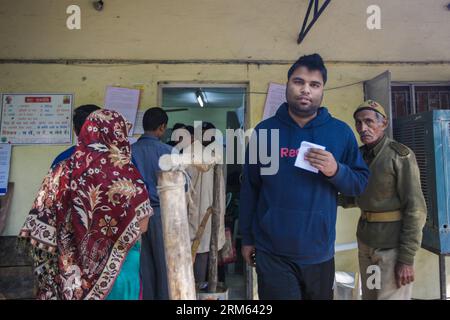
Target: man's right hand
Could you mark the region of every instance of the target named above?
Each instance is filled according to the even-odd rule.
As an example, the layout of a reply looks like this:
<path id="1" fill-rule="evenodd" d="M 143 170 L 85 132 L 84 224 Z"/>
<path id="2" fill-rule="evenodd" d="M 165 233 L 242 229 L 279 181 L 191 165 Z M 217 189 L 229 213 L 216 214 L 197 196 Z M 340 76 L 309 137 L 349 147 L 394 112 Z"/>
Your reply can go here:
<path id="1" fill-rule="evenodd" d="M 255 258 L 255 246 L 249 245 L 244 245 L 243 247 L 242 245 L 241 252 L 243 257 L 246 263 L 253 267 L 255 267 L 256 266 L 254 258 Z"/>

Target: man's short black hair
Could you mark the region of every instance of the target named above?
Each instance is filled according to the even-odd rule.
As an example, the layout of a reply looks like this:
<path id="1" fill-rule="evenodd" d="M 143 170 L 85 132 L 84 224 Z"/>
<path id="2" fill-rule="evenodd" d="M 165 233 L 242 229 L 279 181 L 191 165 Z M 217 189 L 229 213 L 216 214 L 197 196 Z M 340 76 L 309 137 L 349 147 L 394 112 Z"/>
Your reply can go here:
<path id="1" fill-rule="evenodd" d="M 202 122 L 202 130 L 205 131 L 211 129 L 216 129 L 216 127 L 210 122 Z"/>
<path id="2" fill-rule="evenodd" d="M 75 109 L 73 114 L 73 118 L 74 130 L 77 136 L 78 136 L 84 123 L 89 115 L 93 112 L 97 110 L 102 109 L 98 106 L 93 104 L 85 104 L 87 105 L 82 105 Z"/>
<path id="3" fill-rule="evenodd" d="M 172 130 L 174 131 L 181 128 L 185 128 L 186 126 L 185 124 L 181 123 L 176 123 L 173 125 L 173 129 Z"/>
<path id="4" fill-rule="evenodd" d="M 306 67 L 309 71 L 315 71 L 315 70 L 319 71 L 322 75 L 323 80 L 324 84 L 327 82 L 327 70 L 325 66 L 321 56 L 319 54 L 315 53 L 316 54 L 309 55 L 305 55 L 299 58 L 290 68 L 287 75 L 289 80 L 292 75 L 296 69 L 302 66 Z"/>
<path id="5" fill-rule="evenodd" d="M 190 125 L 186 126 L 185 129 L 189 132 L 191 136 L 194 136 L 194 127 Z"/>
<path id="6" fill-rule="evenodd" d="M 156 130 L 159 126 L 163 125 L 167 125 L 168 121 L 168 117 L 166 112 L 162 109 L 158 107 L 148 109 L 144 114 L 143 119 L 143 125 L 144 131 L 152 131 Z"/>
<path id="7" fill-rule="evenodd" d="M 210 122 L 203 122 L 202 125 L 202 130 L 203 134 L 210 129 L 216 129 L 216 127 Z M 215 135 L 213 135 L 210 140 L 211 141 L 203 141 L 203 145 L 206 146 L 207 146 L 213 142 L 215 141 Z"/>

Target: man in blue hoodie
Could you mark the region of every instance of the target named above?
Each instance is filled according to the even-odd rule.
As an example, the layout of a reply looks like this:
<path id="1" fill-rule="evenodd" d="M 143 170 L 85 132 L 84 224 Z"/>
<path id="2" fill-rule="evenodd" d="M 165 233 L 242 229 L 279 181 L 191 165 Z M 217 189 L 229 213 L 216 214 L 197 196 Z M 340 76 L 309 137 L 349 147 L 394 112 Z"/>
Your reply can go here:
<path id="1" fill-rule="evenodd" d="M 259 299 L 332 299 L 334 278 L 334 248 L 338 192 L 347 195 L 360 195 L 366 187 L 369 174 L 368 169 L 360 154 L 354 134 L 348 125 L 330 115 L 326 107 L 321 107 L 324 87 L 327 80 L 327 71 L 319 54 L 302 57 L 292 65 L 288 72 L 286 95 L 287 102 L 280 106 L 275 116 L 259 123 L 256 127 L 246 154 L 241 191 L 240 212 L 240 228 L 242 235 L 242 253 L 245 261 L 256 268 L 258 279 Z M 304 141 L 322 146 L 326 149 L 310 148 L 303 159 L 319 171 L 315 173 L 295 166 L 300 144 Z M 267 161 L 261 161 L 261 142 L 272 146 L 268 156 L 273 162 L 277 156 L 278 170 L 275 174 L 267 174 Z M 273 144 L 278 144 L 279 148 L 273 155 Z M 256 155 L 248 153 L 253 150 L 257 150 Z M 251 147 L 255 142 L 258 148 Z"/>

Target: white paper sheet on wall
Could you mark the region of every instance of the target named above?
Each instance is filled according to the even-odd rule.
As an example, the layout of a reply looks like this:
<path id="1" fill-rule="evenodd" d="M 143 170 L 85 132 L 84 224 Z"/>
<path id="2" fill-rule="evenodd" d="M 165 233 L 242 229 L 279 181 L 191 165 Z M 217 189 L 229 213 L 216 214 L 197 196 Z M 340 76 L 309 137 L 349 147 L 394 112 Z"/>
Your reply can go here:
<path id="1" fill-rule="evenodd" d="M 286 101 L 285 97 L 286 85 L 275 83 L 269 83 L 269 86 L 264 109 L 263 120 L 274 116 L 280 105 Z"/>
<path id="2" fill-rule="evenodd" d="M 135 122 L 133 134 L 135 135 L 138 134 L 142 134 L 144 133 L 143 124 L 143 116 L 145 112 L 146 111 L 140 110 L 137 113 L 136 117 L 136 121 Z"/>
<path id="3" fill-rule="evenodd" d="M 11 153 L 12 145 L 10 144 L 0 144 L 0 195 L 4 195 L 7 193 L 7 189 L 9 177 L 10 165 Z"/>
<path id="4" fill-rule="evenodd" d="M 106 89 L 104 108 L 108 109 L 113 110 L 118 112 L 126 118 L 133 126 L 130 132 L 134 132 L 132 131 L 135 126 L 137 110 L 139 105 L 140 89 L 134 89 L 124 88 L 118 87 L 108 86 Z"/>

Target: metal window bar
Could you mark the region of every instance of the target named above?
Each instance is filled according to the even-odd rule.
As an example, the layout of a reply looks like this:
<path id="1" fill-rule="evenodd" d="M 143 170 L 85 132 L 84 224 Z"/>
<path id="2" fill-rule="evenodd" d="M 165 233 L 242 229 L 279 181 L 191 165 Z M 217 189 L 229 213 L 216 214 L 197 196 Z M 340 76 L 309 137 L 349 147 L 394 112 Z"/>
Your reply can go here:
<path id="1" fill-rule="evenodd" d="M 432 82 L 434 83 L 426 82 L 393 82 L 392 85 L 393 87 L 404 86 L 409 86 L 409 101 L 407 101 L 407 107 L 409 104 L 408 114 L 414 114 L 418 113 L 418 94 L 422 95 L 426 100 L 426 107 L 424 111 L 434 110 L 430 108 L 430 93 L 437 95 L 439 100 L 439 108 L 434 109 L 450 109 L 450 89 L 446 88 L 443 91 L 436 88 L 436 90 L 432 91 L 418 91 L 416 87 L 449 87 L 450 83 L 446 82 Z M 392 105 L 395 116 L 396 107 L 394 99 L 392 99 Z M 448 103 L 444 103 L 445 100 Z"/>
<path id="2" fill-rule="evenodd" d="M 325 1 L 319 9 L 319 1 L 317 0 L 310 0 L 308 7 L 307 12 L 305 16 L 301 30 L 298 37 L 297 42 L 299 44 L 303 41 L 310 30 L 315 23 L 328 5 L 331 1 L 332 0 L 325 0 Z M 312 20 L 308 25 L 308 22 L 309 18 L 311 14 L 311 10 L 313 6 L 314 5 L 313 19 Z"/>

